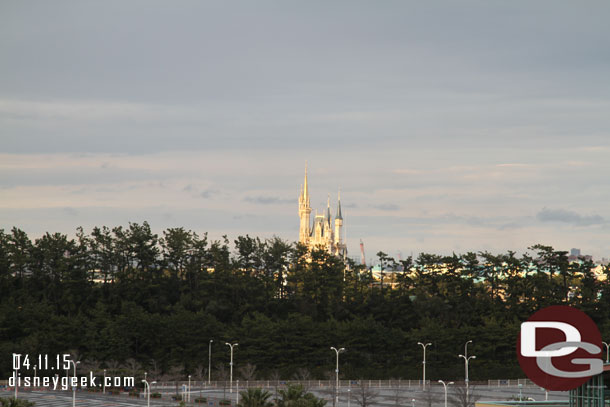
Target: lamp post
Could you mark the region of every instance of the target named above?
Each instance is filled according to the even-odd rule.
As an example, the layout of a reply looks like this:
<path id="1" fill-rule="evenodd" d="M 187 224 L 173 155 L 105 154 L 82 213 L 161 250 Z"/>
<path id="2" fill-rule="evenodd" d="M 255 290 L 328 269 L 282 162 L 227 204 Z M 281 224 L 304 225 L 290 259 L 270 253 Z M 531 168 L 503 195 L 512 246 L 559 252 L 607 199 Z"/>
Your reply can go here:
<path id="1" fill-rule="evenodd" d="M 423 363 L 422 361 L 423 369 L 423 379 L 422 390 L 425 390 L 426 378 L 426 347 L 432 344 L 430 343 L 428 343 L 424 344 L 420 342 L 418 342 L 418 345 L 422 346 L 423 350 Z"/>
<path id="2" fill-rule="evenodd" d="M 601 343 L 606 347 L 607 358 L 606 356 L 606 364 L 610 363 L 610 345 L 608 343 L 604 342 Z"/>
<path id="3" fill-rule="evenodd" d="M 438 380 L 439 383 L 443 384 L 444 388 L 444 406 L 447 407 L 447 386 L 450 385 L 454 384 L 454 382 L 445 383 L 443 380 Z"/>
<path id="4" fill-rule="evenodd" d="M 213 341 L 213 339 L 210 339 L 209 342 L 209 356 L 208 377 L 208 385 L 211 385 L 211 348 Z"/>
<path id="5" fill-rule="evenodd" d="M 147 406 L 150 407 L 150 399 L 151 389 L 150 387 L 151 385 L 156 383 L 156 381 L 154 381 L 149 384 L 147 380 L 145 379 L 141 381 L 144 383 L 145 383 L 145 391 L 147 394 Z"/>
<path id="6" fill-rule="evenodd" d="M 76 365 L 81 363 L 80 362 L 80 361 L 73 362 L 75 361 L 71 360 L 70 361 L 72 364 L 73 365 L 74 373 L 73 377 L 76 378 Z M 72 406 L 75 407 L 75 395 L 76 385 L 73 384 L 73 401 Z"/>
<path id="7" fill-rule="evenodd" d="M 335 351 L 336 353 L 336 367 L 335 371 L 336 375 L 336 379 L 335 400 L 336 405 L 338 402 L 339 379 L 339 353 L 346 350 L 344 349 L 346 348 L 341 348 L 337 349 L 334 347 L 330 347 L 330 349 Z"/>
<path id="8" fill-rule="evenodd" d="M 472 340 L 468 340 L 465 344 L 465 349 L 464 354 L 467 358 L 468 354 L 467 349 L 468 348 L 468 344 L 473 342 Z"/>
<path id="9" fill-rule="evenodd" d="M 469 378 L 468 373 L 469 367 L 468 369 L 470 359 L 476 359 L 476 356 L 472 355 L 474 356 L 466 357 L 465 355 L 461 355 L 461 354 L 457 356 L 460 357 L 464 359 L 465 361 L 465 377 L 466 391 L 466 395 L 468 398 L 469 386 Z"/>
<path id="10" fill-rule="evenodd" d="M 237 343 L 231 344 L 227 342 L 225 344 L 230 347 L 230 393 L 232 393 L 232 386 L 233 368 L 233 353 L 234 347 L 240 345 Z"/>
<path id="11" fill-rule="evenodd" d="M 188 378 L 188 388 L 187 401 L 190 402 L 191 385 L 191 375 L 189 375 Z"/>
<path id="12" fill-rule="evenodd" d="M 523 401 L 522 400 L 522 392 L 523 384 L 521 383 L 518 384 L 519 390 L 519 402 Z"/>
<path id="13" fill-rule="evenodd" d="M 106 369 L 104 369 L 103 372 L 103 394 L 105 394 L 106 380 Z"/>

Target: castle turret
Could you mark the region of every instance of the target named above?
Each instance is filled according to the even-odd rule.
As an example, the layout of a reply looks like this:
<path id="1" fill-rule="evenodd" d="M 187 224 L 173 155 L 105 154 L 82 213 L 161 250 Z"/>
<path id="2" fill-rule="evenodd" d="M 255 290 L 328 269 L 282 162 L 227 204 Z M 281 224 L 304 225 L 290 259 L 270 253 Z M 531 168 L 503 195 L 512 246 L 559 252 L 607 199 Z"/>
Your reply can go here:
<path id="1" fill-rule="evenodd" d="M 309 239 L 310 233 L 310 212 L 311 214 L 310 200 L 308 188 L 307 169 L 307 164 L 305 170 L 304 183 L 301 188 L 301 192 L 299 198 L 299 215 L 300 219 L 299 242 L 302 243 L 307 244 Z"/>
<path id="2" fill-rule="evenodd" d="M 338 249 L 342 242 L 341 236 L 342 234 L 343 219 L 342 217 L 340 199 L 340 190 L 338 194 L 337 210 L 335 218 L 334 242 Z"/>
<path id="3" fill-rule="evenodd" d="M 330 203 L 330 193 L 328 196 L 327 203 L 327 207 L 325 219 L 326 223 L 326 227 L 329 229 L 329 235 L 332 228 L 331 223 L 332 221 Z"/>

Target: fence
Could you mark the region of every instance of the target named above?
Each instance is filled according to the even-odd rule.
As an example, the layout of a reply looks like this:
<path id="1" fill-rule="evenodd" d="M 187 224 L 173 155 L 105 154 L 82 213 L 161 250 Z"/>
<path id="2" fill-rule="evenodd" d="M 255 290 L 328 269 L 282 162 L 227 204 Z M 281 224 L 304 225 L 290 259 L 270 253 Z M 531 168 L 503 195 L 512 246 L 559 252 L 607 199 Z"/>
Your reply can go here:
<path id="1" fill-rule="evenodd" d="M 299 384 L 308 389 L 316 389 L 333 388 L 336 384 L 336 380 L 253 380 L 251 381 L 235 380 L 232 385 L 233 389 L 256 388 L 264 388 L 268 389 L 281 388 L 291 384 Z M 368 387 L 377 388 L 402 388 L 421 387 L 423 380 L 410 380 L 406 379 L 388 380 L 365 380 L 339 380 L 339 387 L 346 388 L 357 386 L 362 383 Z M 485 381 L 469 381 L 470 386 L 495 388 L 496 387 L 518 387 L 519 385 L 527 387 L 537 386 L 528 379 L 492 379 Z M 229 381 L 211 381 L 208 385 L 208 381 L 190 381 L 191 389 L 198 388 L 229 389 L 231 386 Z M 184 385 L 188 386 L 189 381 L 171 381 L 169 382 L 157 382 L 153 387 L 160 390 L 172 390 L 180 388 Z M 426 380 L 426 385 L 433 385 L 438 384 L 436 380 Z M 455 381 L 455 385 L 464 385 L 464 382 Z"/>

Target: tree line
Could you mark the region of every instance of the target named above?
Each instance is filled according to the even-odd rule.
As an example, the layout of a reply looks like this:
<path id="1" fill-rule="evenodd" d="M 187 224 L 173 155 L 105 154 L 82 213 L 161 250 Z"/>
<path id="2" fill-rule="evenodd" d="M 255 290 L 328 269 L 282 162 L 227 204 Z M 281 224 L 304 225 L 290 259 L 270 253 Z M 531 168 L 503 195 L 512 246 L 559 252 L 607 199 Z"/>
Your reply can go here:
<path id="1" fill-rule="evenodd" d="M 341 376 L 347 378 L 386 379 L 390 378 L 419 379 L 421 375 L 421 342 L 432 342 L 426 356 L 427 378 L 463 379 L 463 362 L 457 357 L 466 341 L 473 340 L 468 350 L 478 357 L 470 366 L 470 380 L 523 377 L 514 355 L 519 325 L 538 309 L 552 304 L 566 304 L 582 309 L 597 322 L 604 338 L 610 338 L 610 267 L 604 266 L 605 280 L 595 278 L 592 260 L 568 261 L 568 253 L 543 245 L 531 246 L 526 254 L 474 252 L 446 256 L 426 253 L 398 261 L 379 251 L 378 256 L 382 279 L 374 278 L 372 270 L 318 250 L 309 251 L 306 247 L 275 237 L 267 240 L 243 235 L 231 242 L 226 236 L 217 241 L 183 228 L 170 228 L 157 235 L 146 222 L 114 227 L 94 227 L 88 234 L 80 227 L 73 238 L 59 233 L 47 233 L 33 240 L 19 228 L 0 232 L 0 378 L 11 376 L 11 353 L 46 354 L 78 353 L 82 359 L 99 368 L 125 366 L 128 359 L 140 371 L 154 372 L 159 377 L 183 377 L 207 370 L 210 356 L 213 364 L 212 379 L 221 377 L 228 364 L 229 354 L 225 341 L 239 342 L 234 361 L 236 367 L 256 366 L 255 378 L 291 377 L 300 371 L 320 380 L 334 374 L 335 358 L 330 346 L 347 348 L 341 355 Z"/>

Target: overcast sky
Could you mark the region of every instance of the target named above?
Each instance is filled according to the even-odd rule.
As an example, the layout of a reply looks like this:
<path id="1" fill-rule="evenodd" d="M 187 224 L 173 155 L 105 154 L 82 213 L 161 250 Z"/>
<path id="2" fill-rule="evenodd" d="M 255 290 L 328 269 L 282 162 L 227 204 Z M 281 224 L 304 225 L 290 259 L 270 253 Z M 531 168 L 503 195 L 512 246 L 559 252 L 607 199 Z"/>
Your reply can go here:
<path id="1" fill-rule="evenodd" d="M 156 232 L 176 226 L 234 239 L 239 235 L 278 236 L 291 241 L 298 239 L 297 195 L 307 160 L 313 208 L 324 209 L 328 193 L 334 206 L 340 186 L 350 254 L 357 257 L 359 238 L 364 241 L 368 260 L 380 249 L 395 257 L 423 252 L 521 251 L 538 242 L 566 250 L 576 247 L 599 258 L 610 257 L 610 3 L 606 1 L 260 1 L 4 1 L 0 4 L 0 228 L 22 227 L 34 239 L 47 231 L 74 234 L 76 227 L 111 226 L 148 221 Z"/>

